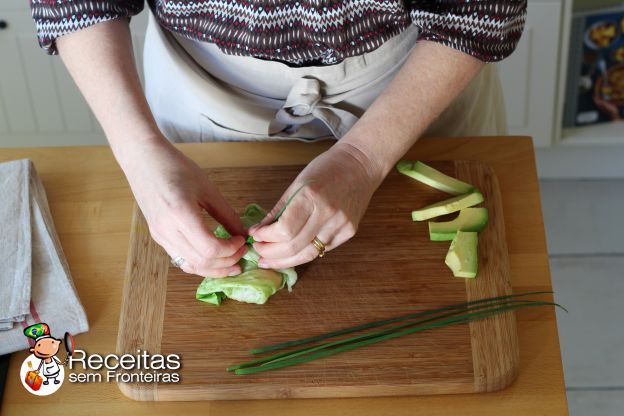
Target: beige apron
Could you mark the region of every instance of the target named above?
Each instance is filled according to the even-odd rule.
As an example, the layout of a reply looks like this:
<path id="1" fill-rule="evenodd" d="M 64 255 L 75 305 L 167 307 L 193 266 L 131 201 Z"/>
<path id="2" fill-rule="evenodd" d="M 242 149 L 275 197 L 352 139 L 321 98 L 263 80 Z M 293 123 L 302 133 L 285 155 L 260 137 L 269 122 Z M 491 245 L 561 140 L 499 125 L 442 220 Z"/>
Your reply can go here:
<path id="1" fill-rule="evenodd" d="M 223 54 L 215 44 L 190 40 L 162 29 L 150 13 L 144 49 L 145 90 L 148 101 L 163 135 L 173 142 L 273 140 L 295 139 L 309 141 L 343 137 L 394 77 L 416 44 L 418 29 L 412 26 L 373 51 L 359 56 L 348 58 L 338 64 L 327 66 L 291 67 L 283 63 L 248 57 Z M 506 120 L 500 83 L 494 65 L 486 65 L 482 71 L 437 120 L 428 129 L 424 136 L 474 136 L 506 134 Z"/>

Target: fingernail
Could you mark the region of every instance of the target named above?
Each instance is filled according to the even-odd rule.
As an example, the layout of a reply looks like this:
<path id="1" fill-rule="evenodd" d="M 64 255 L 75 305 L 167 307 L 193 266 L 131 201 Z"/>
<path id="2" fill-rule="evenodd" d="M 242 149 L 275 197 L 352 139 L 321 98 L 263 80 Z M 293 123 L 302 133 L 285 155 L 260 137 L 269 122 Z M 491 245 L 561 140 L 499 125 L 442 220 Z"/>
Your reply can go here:
<path id="1" fill-rule="evenodd" d="M 231 277 L 239 275 L 241 273 L 238 271 L 233 271 L 229 273 L 228 276 Z"/>
<path id="2" fill-rule="evenodd" d="M 258 266 L 261 268 L 268 268 L 268 264 L 267 263 L 264 259 L 260 259 L 258 262 Z"/>

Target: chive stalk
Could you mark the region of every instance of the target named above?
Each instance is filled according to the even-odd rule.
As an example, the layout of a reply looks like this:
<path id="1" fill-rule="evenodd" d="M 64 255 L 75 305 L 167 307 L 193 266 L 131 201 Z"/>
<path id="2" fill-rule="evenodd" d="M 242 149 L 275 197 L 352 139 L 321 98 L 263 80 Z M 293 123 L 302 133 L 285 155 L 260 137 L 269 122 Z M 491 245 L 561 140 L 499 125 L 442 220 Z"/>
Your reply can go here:
<path id="1" fill-rule="evenodd" d="M 227 371 L 232 371 L 257 365 L 266 365 L 273 362 L 289 359 L 316 351 L 375 337 L 385 335 L 402 329 L 419 325 L 449 317 L 462 313 L 477 311 L 495 306 L 510 304 L 530 304 L 535 306 L 548 305 L 553 304 L 549 302 L 544 304 L 540 301 L 520 300 L 506 300 L 493 304 L 483 304 L 434 316 L 423 320 L 409 322 L 389 327 L 380 331 L 369 332 L 351 337 L 313 346 L 276 354 L 227 367 Z"/>
<path id="2" fill-rule="evenodd" d="M 311 180 L 305 182 L 298 188 L 296 190 L 287 200 L 282 208 L 280 209 L 271 223 L 271 224 L 277 222 L 284 212 L 298 193 L 304 188 L 309 185 L 312 181 Z"/>
<path id="3" fill-rule="evenodd" d="M 340 345 L 330 349 L 324 349 L 317 351 L 318 347 L 311 347 L 307 353 L 300 354 L 279 358 L 261 365 L 250 367 L 240 367 L 235 370 L 235 374 L 240 375 L 250 374 L 272 370 L 286 367 L 311 361 L 369 345 L 423 331 L 447 326 L 467 323 L 478 320 L 484 319 L 505 312 L 527 307 L 540 306 L 557 306 L 566 309 L 555 303 L 546 301 L 533 301 L 529 300 L 522 303 L 509 305 L 506 301 L 494 305 L 482 311 L 462 314 L 457 316 L 452 316 L 442 320 L 409 327 L 401 330 L 395 330 L 391 332 L 379 331 L 383 335 L 375 335 L 365 339 L 359 339 L 360 335 L 347 340 L 343 340 Z"/>
<path id="4" fill-rule="evenodd" d="M 538 291 L 518 294 L 507 295 L 471 301 L 459 304 L 455 304 L 438 308 L 415 313 L 411 313 L 388 319 L 371 322 L 347 328 L 342 329 L 319 335 L 257 348 L 251 350 L 251 354 L 257 354 L 284 349 L 309 343 L 320 341 L 337 336 L 343 335 L 367 329 L 383 326 L 389 324 L 431 315 L 449 310 L 461 309 L 469 306 L 487 303 L 491 303 L 502 300 L 533 295 L 552 294 L 552 291 Z"/>

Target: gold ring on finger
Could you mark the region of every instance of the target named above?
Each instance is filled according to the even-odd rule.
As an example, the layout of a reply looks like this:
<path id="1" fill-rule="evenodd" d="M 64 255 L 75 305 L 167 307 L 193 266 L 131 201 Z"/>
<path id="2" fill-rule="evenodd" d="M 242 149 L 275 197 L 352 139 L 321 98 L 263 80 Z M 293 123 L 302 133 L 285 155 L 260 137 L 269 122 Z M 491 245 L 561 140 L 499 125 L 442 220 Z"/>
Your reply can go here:
<path id="1" fill-rule="evenodd" d="M 315 237 L 312 242 L 312 243 L 317 250 L 318 252 L 318 257 L 323 257 L 325 253 L 326 246 L 325 245 L 318 237 Z"/>

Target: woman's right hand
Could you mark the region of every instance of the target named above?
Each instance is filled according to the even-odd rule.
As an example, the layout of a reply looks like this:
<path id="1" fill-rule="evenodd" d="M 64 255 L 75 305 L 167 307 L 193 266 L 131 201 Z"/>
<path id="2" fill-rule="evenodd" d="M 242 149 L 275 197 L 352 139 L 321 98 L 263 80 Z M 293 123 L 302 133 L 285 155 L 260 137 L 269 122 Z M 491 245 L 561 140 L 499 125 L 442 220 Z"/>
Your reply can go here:
<path id="1" fill-rule="evenodd" d="M 163 137 L 159 136 L 155 138 L 127 141 L 122 150 L 117 148 L 116 155 L 125 173 L 138 204 L 147 221 L 151 235 L 157 243 L 163 247 L 172 258 L 179 256 L 185 260 L 181 267 L 187 273 L 213 277 L 235 275 L 242 271 L 237 263 L 246 251 L 244 230 L 239 217 L 204 173 L 194 162 L 179 151 Z M 216 238 L 202 217 L 204 209 L 234 236 L 228 240 Z"/>
<path id="2" fill-rule="evenodd" d="M 63 61 L 98 119 L 127 178 L 137 201 L 146 219 L 153 238 L 174 258 L 179 256 L 185 259 L 182 269 L 187 272 L 200 275 L 223 276 L 240 273 L 240 267 L 236 264 L 245 252 L 244 230 L 237 215 L 199 167 L 167 141 L 159 131 L 144 95 L 136 68 L 128 19 L 113 19 L 60 37 L 56 43 Z M 204 209 L 227 228 L 234 237 L 229 240 L 217 239 L 202 218 Z"/>

